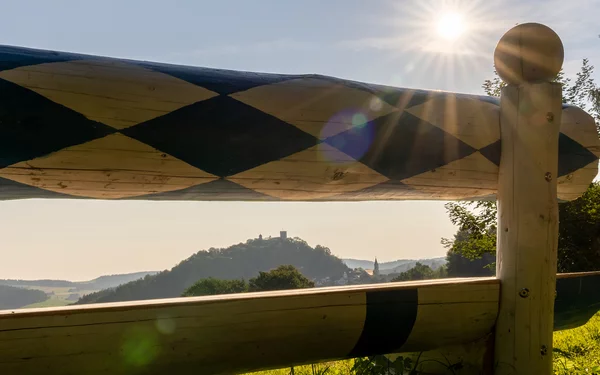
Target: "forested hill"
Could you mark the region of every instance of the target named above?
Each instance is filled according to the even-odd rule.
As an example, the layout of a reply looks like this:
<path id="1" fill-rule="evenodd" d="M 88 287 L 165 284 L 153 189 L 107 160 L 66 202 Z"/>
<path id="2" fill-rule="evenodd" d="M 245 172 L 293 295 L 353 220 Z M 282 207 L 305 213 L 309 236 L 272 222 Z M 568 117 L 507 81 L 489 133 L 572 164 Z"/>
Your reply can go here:
<path id="1" fill-rule="evenodd" d="M 210 277 L 221 279 L 248 279 L 257 276 L 260 271 L 268 271 L 281 265 L 292 265 L 308 278 L 315 280 L 329 279 L 334 280 L 340 279 L 349 269 L 340 259 L 332 255 L 329 249 L 318 245 L 314 248 L 310 247 L 305 241 L 297 238 L 270 238 L 266 239 L 254 239 L 223 249 L 212 249 L 200 251 L 171 269 L 120 286 L 114 289 L 104 290 L 84 296 L 76 304 L 111 302 L 176 297 L 180 296 L 187 288 L 200 279 Z"/>
<path id="2" fill-rule="evenodd" d="M 43 291 L 37 290 L 31 290 L 5 285 L 0 285 L 0 310 L 5 309 L 13 309 L 39 302 L 45 301 L 48 297 Z"/>

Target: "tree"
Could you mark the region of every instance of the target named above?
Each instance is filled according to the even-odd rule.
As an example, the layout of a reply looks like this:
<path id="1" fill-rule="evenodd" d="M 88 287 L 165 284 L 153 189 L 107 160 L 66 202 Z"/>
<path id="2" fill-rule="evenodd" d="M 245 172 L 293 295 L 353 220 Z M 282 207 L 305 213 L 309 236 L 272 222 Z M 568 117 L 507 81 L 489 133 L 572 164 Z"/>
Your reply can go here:
<path id="1" fill-rule="evenodd" d="M 484 254 L 479 258 L 471 259 L 467 258 L 460 254 L 450 250 L 447 255 L 447 277 L 481 277 L 492 276 L 495 274 L 495 270 L 491 265 L 495 264 L 495 256 L 489 253 Z"/>
<path id="2" fill-rule="evenodd" d="M 431 279 L 435 278 L 433 270 L 429 266 L 421 264 L 420 262 L 416 262 L 414 267 L 406 271 L 399 274 L 400 275 L 391 280 L 393 282 L 403 281 L 418 280 L 424 280 Z"/>
<path id="3" fill-rule="evenodd" d="M 445 205 L 450 221 L 459 228 L 453 240 L 442 238 L 442 244 L 452 252 L 463 256 L 468 259 L 474 259 L 479 258 L 486 253 L 495 254 L 496 246 L 496 226 L 497 208 L 496 201 L 489 202 L 485 201 L 479 201 L 477 202 L 452 202 Z"/>
<path id="4" fill-rule="evenodd" d="M 12 309 L 19 308 L 36 303 L 45 301 L 49 298 L 43 291 L 34 289 L 28 289 L 6 285 L 0 285 L 0 309 Z"/>
<path id="5" fill-rule="evenodd" d="M 558 272 L 570 272 L 591 270 L 600 268 L 600 185 L 593 182 L 580 199 L 559 205 L 559 217 Z M 494 259 L 496 252 L 496 225 L 497 207 L 495 202 L 471 202 L 449 203 L 445 206 L 452 223 L 458 226 L 458 231 L 453 240 L 443 238 L 442 243 L 448 249 L 448 273 L 453 277 L 456 273 L 472 272 L 469 277 L 479 274 L 463 267 L 467 264 L 460 257 L 470 261 L 478 261 L 467 265 L 475 266 L 482 261 Z M 590 65 L 588 60 L 584 58 L 581 68 L 574 81 L 565 77 L 562 70 L 555 80 L 563 85 L 563 101 L 588 111 L 595 119 L 600 133 L 600 90 L 593 78 L 594 67 Z M 482 86 L 487 95 L 499 96 L 501 88 L 505 85 L 495 73 L 493 80 L 486 80 Z M 494 262 L 489 262 L 484 266 L 494 269 Z"/>
<path id="6" fill-rule="evenodd" d="M 564 203 L 559 206 L 559 217 L 558 266 L 559 272 L 574 272 L 581 271 L 600 270 L 600 184 L 596 182 L 591 184 L 587 191 L 578 199 L 572 202 Z"/>
<path id="7" fill-rule="evenodd" d="M 581 197 L 573 201 L 559 204 L 558 272 L 573 272 L 588 271 L 600 269 L 600 183 L 594 181 Z M 496 250 L 496 229 L 495 225 L 496 211 L 496 202 L 477 202 L 475 203 L 447 203 L 446 208 L 452 223 L 459 227 L 454 240 L 442 239 L 442 243 L 448 247 L 448 271 L 450 276 L 458 276 L 455 271 L 459 261 L 456 257 L 458 255 L 472 261 L 479 260 L 490 260 L 483 266 L 493 269 Z M 481 274 L 474 272 L 463 276 L 477 276 Z M 475 266 L 478 262 L 470 265 Z"/>
<path id="8" fill-rule="evenodd" d="M 262 271 L 273 269 L 281 265 L 292 265 L 301 271 L 304 275 L 312 280 L 317 280 L 325 285 L 343 277 L 344 273 L 351 271 L 341 259 L 331 254 L 331 250 L 323 246 L 310 247 L 304 240 L 289 238 L 284 242 L 279 238 L 269 238 L 264 235 L 262 240 L 253 239 L 224 248 L 212 248 L 200 251 L 180 262 L 175 267 L 144 278 L 123 284 L 113 289 L 107 289 L 86 295 L 79 300 L 76 304 L 96 303 L 163 298 L 170 298 L 180 296 L 190 287 L 199 280 L 210 278 L 225 280 L 243 279 L 247 281 Z"/>
<path id="9" fill-rule="evenodd" d="M 450 276 L 448 270 L 448 265 L 446 264 L 439 267 L 435 270 L 432 272 L 434 273 L 433 275 L 435 279 L 444 278 L 446 278 Z"/>
<path id="10" fill-rule="evenodd" d="M 600 133 L 600 88 L 595 82 L 593 77 L 594 71 L 594 66 L 590 64 L 588 59 L 583 59 L 581 68 L 573 82 L 570 78 L 566 78 L 562 69 L 557 76 L 554 81 L 563 84 L 563 103 L 574 105 L 588 112 L 595 120 Z M 496 70 L 494 70 L 494 78 L 490 80 L 485 80 L 482 87 L 486 94 L 492 96 L 499 97 L 501 90 L 506 84 L 498 77 Z"/>
<path id="11" fill-rule="evenodd" d="M 300 273 L 293 265 L 282 265 L 268 272 L 259 272 L 258 276 L 249 280 L 249 290 L 253 292 L 258 291 L 284 290 L 289 289 L 311 288 L 315 286 L 314 282 L 313 282 Z"/>
<path id="12" fill-rule="evenodd" d="M 248 284 L 243 280 L 222 280 L 214 278 L 206 278 L 198 281 L 184 291 L 182 295 L 183 297 L 211 295 L 230 294 L 246 292 L 248 291 Z"/>

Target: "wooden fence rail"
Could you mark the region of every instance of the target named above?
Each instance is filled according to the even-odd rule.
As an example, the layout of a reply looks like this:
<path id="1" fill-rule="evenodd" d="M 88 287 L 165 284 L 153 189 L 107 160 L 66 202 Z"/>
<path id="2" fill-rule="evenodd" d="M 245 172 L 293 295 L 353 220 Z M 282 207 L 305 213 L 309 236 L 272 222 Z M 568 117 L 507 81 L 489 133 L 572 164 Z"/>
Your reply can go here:
<path id="1" fill-rule="evenodd" d="M 0 46 L 0 199 L 56 198 L 172 200 L 276 200 L 327 201 L 437 199 L 495 199 L 501 155 L 499 99 L 490 97 L 388 87 L 313 75 L 275 75 L 178 66 Z M 600 145 L 592 117 L 577 107 L 564 105 L 560 126 L 558 180 L 559 199 L 570 200 L 579 197 L 596 175 Z"/>
<path id="2" fill-rule="evenodd" d="M 0 311 L 0 374 L 80 375 L 85 374 L 228 374 L 382 353 L 426 351 L 446 346 L 468 344 L 492 333 L 498 311 L 500 281 L 494 278 L 471 278 L 324 288 L 275 292 L 248 293 L 233 295 L 183 298 L 6 311 Z M 560 275 L 557 287 L 555 330 L 583 325 L 600 307 L 600 272 L 584 274 Z"/>

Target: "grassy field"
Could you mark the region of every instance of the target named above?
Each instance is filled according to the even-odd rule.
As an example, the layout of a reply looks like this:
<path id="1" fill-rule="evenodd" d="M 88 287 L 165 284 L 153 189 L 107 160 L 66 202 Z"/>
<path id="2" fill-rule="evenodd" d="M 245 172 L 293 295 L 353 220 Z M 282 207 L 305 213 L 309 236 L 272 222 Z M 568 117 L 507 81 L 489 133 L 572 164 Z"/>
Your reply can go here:
<path id="1" fill-rule="evenodd" d="M 64 306 L 75 302 L 75 300 L 67 300 L 71 294 L 79 294 L 80 297 L 84 295 L 95 291 L 96 290 L 82 291 L 78 291 L 74 292 L 68 291 L 72 288 L 64 287 L 56 287 L 34 286 L 30 286 L 26 289 L 35 289 L 40 290 L 46 293 L 50 293 L 49 298 L 45 301 L 32 304 L 22 307 L 23 308 L 32 308 L 51 307 Z"/>
<path id="2" fill-rule="evenodd" d="M 559 375 L 600 375 L 600 313 L 595 316 L 584 326 L 570 330 L 561 331 L 554 333 L 554 374 Z M 342 361 L 311 366 L 302 366 L 294 368 L 294 375 L 359 375 L 352 371 L 354 360 Z M 291 368 L 275 370 L 252 373 L 251 375 L 291 375 Z M 448 371 L 448 374 L 460 374 L 459 370 Z"/>
<path id="3" fill-rule="evenodd" d="M 22 307 L 23 308 L 33 308 L 52 307 L 65 306 L 74 302 L 75 301 L 67 301 L 69 300 L 53 297 L 51 298 L 50 298 L 45 301 L 32 304 Z"/>
<path id="4" fill-rule="evenodd" d="M 600 374 L 600 313 L 594 316 L 586 325 L 575 329 L 556 332 L 554 335 L 554 373 L 558 375 L 577 374 Z"/>

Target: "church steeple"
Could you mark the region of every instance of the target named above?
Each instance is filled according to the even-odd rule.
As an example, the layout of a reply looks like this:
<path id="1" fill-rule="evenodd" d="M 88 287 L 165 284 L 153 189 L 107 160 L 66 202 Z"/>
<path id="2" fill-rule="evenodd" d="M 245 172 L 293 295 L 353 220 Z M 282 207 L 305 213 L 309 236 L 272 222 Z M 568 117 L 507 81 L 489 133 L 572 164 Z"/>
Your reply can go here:
<path id="1" fill-rule="evenodd" d="M 374 276 L 379 276 L 379 264 L 377 260 L 377 258 L 375 258 L 373 273 Z"/>

